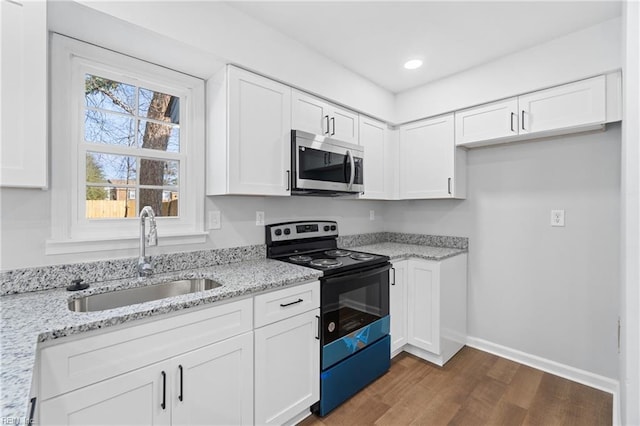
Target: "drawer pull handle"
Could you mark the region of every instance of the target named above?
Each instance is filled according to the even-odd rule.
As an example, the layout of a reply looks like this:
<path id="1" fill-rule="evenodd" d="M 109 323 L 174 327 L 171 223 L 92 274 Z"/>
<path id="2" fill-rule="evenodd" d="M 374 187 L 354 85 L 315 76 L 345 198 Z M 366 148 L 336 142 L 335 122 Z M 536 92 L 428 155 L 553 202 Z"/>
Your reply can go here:
<path id="1" fill-rule="evenodd" d="M 298 300 L 288 303 L 284 304 L 280 304 L 281 307 L 285 307 L 293 305 L 299 303 L 303 302 L 303 299 L 298 299 Z"/>
<path id="2" fill-rule="evenodd" d="M 321 334 L 320 327 L 320 316 L 316 315 L 317 325 L 317 333 L 315 337 L 318 340 L 320 340 L 320 332 Z"/>

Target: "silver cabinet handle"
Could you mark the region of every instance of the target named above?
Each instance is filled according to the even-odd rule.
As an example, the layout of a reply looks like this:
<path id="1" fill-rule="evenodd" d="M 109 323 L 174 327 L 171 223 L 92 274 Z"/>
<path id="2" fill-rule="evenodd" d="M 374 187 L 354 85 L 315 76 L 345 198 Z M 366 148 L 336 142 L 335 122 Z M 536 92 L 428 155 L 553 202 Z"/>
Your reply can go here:
<path id="1" fill-rule="evenodd" d="M 329 117 L 328 115 L 324 115 L 326 116 L 324 117 L 326 121 L 326 132 L 325 130 L 324 134 L 329 134 Z"/>
<path id="2" fill-rule="evenodd" d="M 452 193 L 451 186 L 452 178 L 448 178 L 448 194 L 451 195 Z"/>
<path id="3" fill-rule="evenodd" d="M 347 155 L 349 159 L 351 165 L 350 174 L 350 180 L 348 185 L 348 189 L 351 189 L 354 182 L 355 176 L 355 164 L 353 156 L 350 150 L 347 150 Z"/>
<path id="4" fill-rule="evenodd" d="M 332 136 L 335 135 L 335 117 L 332 117 L 331 120 L 332 125 L 332 129 L 331 134 Z"/>
<path id="5" fill-rule="evenodd" d="M 525 111 L 523 109 L 521 112 L 521 126 L 522 130 L 526 130 L 525 128 L 524 119 L 525 115 Z"/>
<path id="6" fill-rule="evenodd" d="M 286 190 L 289 191 L 290 191 L 290 170 L 287 170 L 286 172 L 287 176 L 286 181 L 287 179 L 287 186 Z"/>
<path id="7" fill-rule="evenodd" d="M 391 285 L 396 285 L 396 271 L 394 267 L 391 268 L 391 269 L 393 272 L 393 283 L 392 281 Z"/>
<path id="8" fill-rule="evenodd" d="M 510 121 L 511 131 L 514 132 L 515 132 L 513 123 L 513 119 L 516 114 L 512 112 L 511 113 Z"/>

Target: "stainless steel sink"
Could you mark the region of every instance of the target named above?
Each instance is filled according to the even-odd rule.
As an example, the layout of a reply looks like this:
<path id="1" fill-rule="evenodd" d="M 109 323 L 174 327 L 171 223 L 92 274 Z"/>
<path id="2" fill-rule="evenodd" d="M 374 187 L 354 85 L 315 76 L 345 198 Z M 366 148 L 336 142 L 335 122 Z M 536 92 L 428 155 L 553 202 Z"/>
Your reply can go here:
<path id="1" fill-rule="evenodd" d="M 77 312 L 85 312 L 98 311 L 120 307 L 186 294 L 213 289 L 221 286 L 221 284 L 213 280 L 201 278 L 203 279 L 191 279 L 179 280 L 148 286 L 114 291 L 105 293 L 90 295 L 69 301 L 69 310 Z"/>

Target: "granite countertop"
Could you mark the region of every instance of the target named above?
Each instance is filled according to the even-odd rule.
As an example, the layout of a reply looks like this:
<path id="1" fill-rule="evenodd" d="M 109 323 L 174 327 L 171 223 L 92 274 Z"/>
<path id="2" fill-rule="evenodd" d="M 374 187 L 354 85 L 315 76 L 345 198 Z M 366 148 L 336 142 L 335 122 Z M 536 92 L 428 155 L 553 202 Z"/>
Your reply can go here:
<path id="1" fill-rule="evenodd" d="M 106 281 L 94 284 L 87 290 L 71 293 L 62 288 L 4 296 L 0 297 L 0 310 L 2 321 L 0 328 L 1 344 L 0 382 L 2 383 L 0 413 L 1 418 L 25 419 L 38 343 L 88 331 L 113 326 L 142 318 L 159 315 L 231 298 L 317 279 L 323 274 L 319 271 L 270 259 L 259 259 L 209 267 L 161 274 L 141 279 L 134 278 Z M 173 279 L 209 278 L 223 285 L 211 290 L 168 298 L 104 311 L 81 313 L 71 312 L 68 308 L 68 300 L 91 294 L 155 284 Z"/>
<path id="2" fill-rule="evenodd" d="M 392 260 L 412 257 L 438 261 L 464 253 L 468 253 L 468 249 L 430 246 L 391 242 L 382 242 L 373 244 L 350 247 L 353 249 L 359 251 L 388 256 Z"/>

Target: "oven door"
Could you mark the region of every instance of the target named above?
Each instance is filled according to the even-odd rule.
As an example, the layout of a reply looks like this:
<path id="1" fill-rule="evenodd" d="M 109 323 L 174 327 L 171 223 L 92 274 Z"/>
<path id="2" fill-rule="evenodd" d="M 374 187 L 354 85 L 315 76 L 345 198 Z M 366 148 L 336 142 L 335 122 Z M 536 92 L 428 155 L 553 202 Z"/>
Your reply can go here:
<path id="1" fill-rule="evenodd" d="M 293 190 L 317 190 L 356 193 L 364 191 L 363 180 L 363 154 L 362 147 L 355 145 L 332 140 L 298 131 L 294 131 L 292 159 L 294 163 L 294 175 Z"/>
<path id="2" fill-rule="evenodd" d="M 322 345 L 327 345 L 343 337 L 354 333 L 370 324 L 389 316 L 389 271 L 392 265 L 388 264 L 357 272 L 349 272 L 335 276 L 331 276 L 321 279 L 321 306 L 323 330 L 322 335 Z"/>

